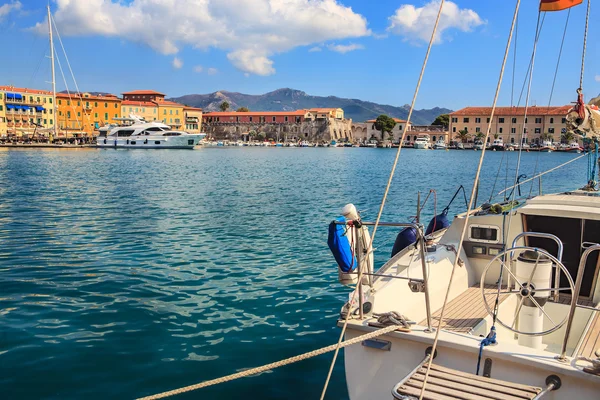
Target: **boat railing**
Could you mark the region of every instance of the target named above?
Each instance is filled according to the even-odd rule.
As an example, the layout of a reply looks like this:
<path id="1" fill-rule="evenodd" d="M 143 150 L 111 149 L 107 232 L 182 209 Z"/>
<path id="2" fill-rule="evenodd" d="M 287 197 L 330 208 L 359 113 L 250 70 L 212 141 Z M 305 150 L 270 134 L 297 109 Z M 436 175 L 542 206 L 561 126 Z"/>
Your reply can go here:
<path id="1" fill-rule="evenodd" d="M 433 332 L 432 325 L 431 307 L 428 280 L 428 272 L 425 253 L 426 245 L 426 241 L 423 224 L 411 223 L 380 222 L 376 225 L 380 227 L 390 227 L 413 228 L 416 233 L 417 239 L 414 245 L 419 249 L 420 254 L 423 279 L 418 279 L 393 275 L 380 274 L 375 272 L 363 272 L 367 270 L 362 264 L 364 259 L 368 259 L 368 251 L 373 252 L 371 244 L 371 251 L 367 248 L 363 250 L 365 257 L 357 257 L 358 267 L 358 279 L 357 286 L 359 297 L 359 316 L 363 319 L 363 304 L 364 300 L 362 294 L 362 275 L 377 276 L 408 280 L 409 284 L 413 283 L 417 284 L 415 290 L 411 287 L 411 291 L 424 292 L 425 300 L 427 327 L 426 332 Z M 376 222 L 360 221 L 360 224 L 366 226 L 375 226 Z M 349 221 L 336 221 L 336 225 L 348 225 Z"/>
<path id="2" fill-rule="evenodd" d="M 517 247 L 517 242 L 521 239 L 528 237 L 532 237 L 550 239 L 556 242 L 558 247 L 557 254 L 557 258 L 562 264 L 563 249 L 564 249 L 562 241 L 556 236 L 548 233 L 538 232 L 523 232 L 515 237 L 512 243 L 512 248 Z M 554 301 L 558 301 L 559 295 L 560 268 L 556 267 L 555 270 L 555 282 Z M 511 284 L 509 275 L 508 280 L 508 287 L 510 288 Z"/>
<path id="3" fill-rule="evenodd" d="M 598 308 L 578 304 L 579 294 L 583 280 L 587 260 L 590 254 L 595 251 L 600 251 L 600 244 L 594 244 L 588 246 L 581 257 L 576 278 L 574 291 L 572 294 L 572 298 L 563 342 L 562 344 L 561 353 L 557 360 L 563 361 L 567 361 L 566 355 L 567 345 L 571 331 L 576 308 L 582 308 L 590 310 L 594 312 L 599 312 Z"/>

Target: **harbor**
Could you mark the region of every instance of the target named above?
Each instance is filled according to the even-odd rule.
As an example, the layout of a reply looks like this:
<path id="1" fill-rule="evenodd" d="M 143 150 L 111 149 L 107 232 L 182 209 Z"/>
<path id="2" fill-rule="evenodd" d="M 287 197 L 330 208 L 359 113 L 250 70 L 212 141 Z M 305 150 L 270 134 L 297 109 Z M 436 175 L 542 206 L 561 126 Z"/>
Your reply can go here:
<path id="1" fill-rule="evenodd" d="M 7 39 L 5 53 L 17 56 L 0 66 L 5 78 L 0 89 L 0 391 L 7 399 L 225 399 L 229 398 L 351 400 L 597 400 L 600 389 L 600 97 L 592 37 L 597 37 L 593 0 L 543 0 L 505 5 L 438 0 L 398 4 L 329 0 L 167 2 L 160 0 L 55 1 L 42 8 L 32 0 L 9 0 L 0 6 L 0 27 Z M 303 90 L 282 86 L 300 81 Z"/>

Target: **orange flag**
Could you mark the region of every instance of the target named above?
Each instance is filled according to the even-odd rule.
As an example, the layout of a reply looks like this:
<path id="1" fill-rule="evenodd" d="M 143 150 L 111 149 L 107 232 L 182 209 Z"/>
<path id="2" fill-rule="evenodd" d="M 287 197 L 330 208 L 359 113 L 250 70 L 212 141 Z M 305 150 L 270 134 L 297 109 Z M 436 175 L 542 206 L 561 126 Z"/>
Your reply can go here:
<path id="1" fill-rule="evenodd" d="M 540 11 L 558 11 L 562 10 L 581 4 L 584 0 L 541 0 L 540 5 Z"/>

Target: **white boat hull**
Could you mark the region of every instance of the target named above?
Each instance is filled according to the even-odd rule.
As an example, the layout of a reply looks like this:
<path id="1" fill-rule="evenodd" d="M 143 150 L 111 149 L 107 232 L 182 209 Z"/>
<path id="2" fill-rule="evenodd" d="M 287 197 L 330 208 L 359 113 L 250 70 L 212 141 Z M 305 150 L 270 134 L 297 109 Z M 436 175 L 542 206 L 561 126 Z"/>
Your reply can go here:
<path id="1" fill-rule="evenodd" d="M 205 134 L 186 134 L 188 135 L 174 136 L 151 136 L 123 137 L 115 138 L 111 137 L 105 138 L 99 138 L 97 142 L 97 147 L 102 148 L 118 148 L 141 149 L 192 149 L 200 144 L 200 142 L 205 136 Z"/>
<path id="2" fill-rule="evenodd" d="M 415 149 L 429 149 L 429 145 L 425 143 L 415 143 L 414 146 Z"/>

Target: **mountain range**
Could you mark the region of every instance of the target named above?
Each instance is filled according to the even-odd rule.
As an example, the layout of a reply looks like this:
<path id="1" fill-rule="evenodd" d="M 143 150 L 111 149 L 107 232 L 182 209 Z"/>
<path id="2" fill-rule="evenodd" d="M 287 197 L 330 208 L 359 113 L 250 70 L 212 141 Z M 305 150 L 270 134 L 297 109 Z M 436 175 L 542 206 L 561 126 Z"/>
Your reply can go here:
<path id="1" fill-rule="evenodd" d="M 350 118 L 357 123 L 376 118 L 382 114 L 401 119 L 406 119 L 410 108 L 409 105 L 400 106 L 384 105 L 372 102 L 331 96 L 326 97 L 309 95 L 302 91 L 288 88 L 283 88 L 260 95 L 252 95 L 234 92 L 222 91 L 206 94 L 191 94 L 168 99 L 189 106 L 203 108 L 205 112 L 212 111 L 220 111 L 219 107 L 224 100 L 230 104 L 230 110 L 235 110 L 241 107 L 246 107 L 252 111 L 291 111 L 300 109 L 323 108 L 342 108 L 346 118 Z M 416 125 L 430 125 L 438 115 L 453 112 L 449 109 L 437 107 L 430 109 L 414 110 L 411 120 Z"/>

